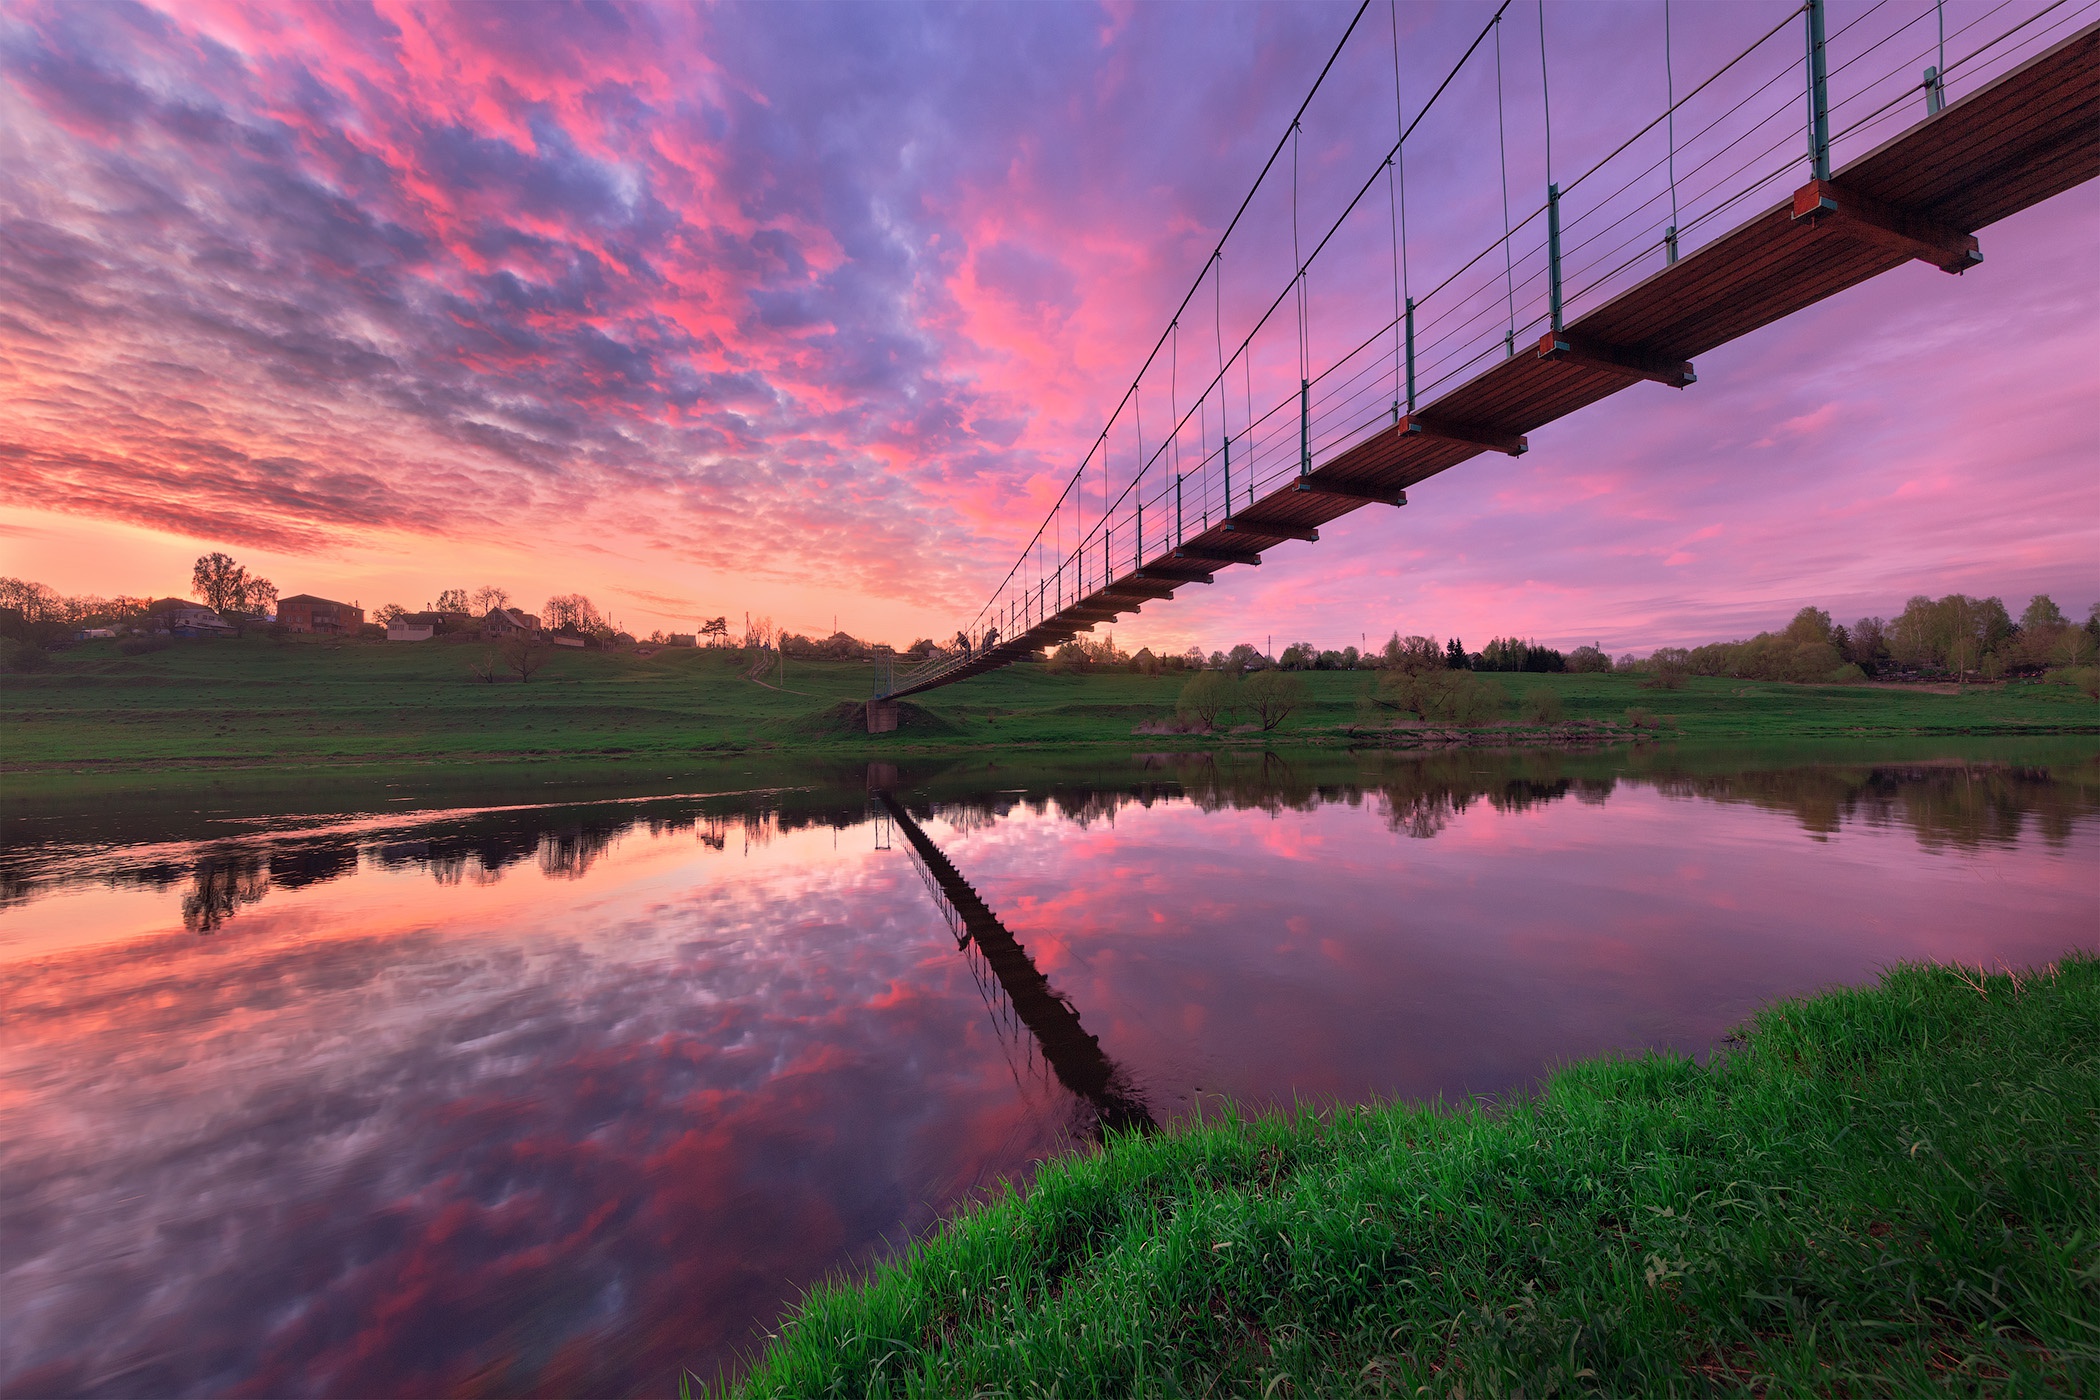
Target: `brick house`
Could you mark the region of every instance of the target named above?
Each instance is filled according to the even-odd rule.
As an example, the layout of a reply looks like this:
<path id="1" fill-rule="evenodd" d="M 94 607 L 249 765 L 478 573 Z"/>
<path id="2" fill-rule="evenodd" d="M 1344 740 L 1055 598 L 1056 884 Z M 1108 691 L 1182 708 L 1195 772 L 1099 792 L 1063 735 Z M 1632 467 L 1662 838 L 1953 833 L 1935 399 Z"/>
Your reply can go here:
<path id="1" fill-rule="evenodd" d="M 362 608 L 314 596 L 301 594 L 279 599 L 277 603 L 277 621 L 290 631 L 303 633 L 354 634 L 364 625 L 365 617 Z"/>

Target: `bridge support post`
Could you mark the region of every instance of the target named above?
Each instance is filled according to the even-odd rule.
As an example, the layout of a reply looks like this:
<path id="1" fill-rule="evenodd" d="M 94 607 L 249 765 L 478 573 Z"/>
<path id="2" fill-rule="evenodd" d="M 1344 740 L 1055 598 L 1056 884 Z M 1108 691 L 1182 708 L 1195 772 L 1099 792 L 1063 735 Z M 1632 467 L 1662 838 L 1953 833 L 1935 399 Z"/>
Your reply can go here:
<path id="1" fill-rule="evenodd" d="M 1928 115 L 1936 115 L 1945 107 L 1944 79 L 1940 69 L 1935 66 L 1928 66 L 1924 71 L 1923 85 L 1926 95 Z"/>
<path id="2" fill-rule="evenodd" d="M 1301 379 L 1301 475 L 1310 474 L 1309 403 L 1309 380 Z"/>
<path id="3" fill-rule="evenodd" d="M 1410 296 L 1406 299 L 1405 312 L 1406 382 L 1406 407 L 1409 414 L 1413 413 L 1416 407 L 1415 338 L 1415 302 Z"/>
<path id="4" fill-rule="evenodd" d="M 1548 216 L 1549 293 L 1550 297 L 1551 329 L 1556 332 L 1564 330 L 1563 309 L 1563 289 L 1562 285 L 1559 192 L 1557 184 L 1549 183 L 1547 211 Z"/>
<path id="5" fill-rule="evenodd" d="M 1232 505 L 1232 494 L 1230 468 L 1230 450 L 1231 440 L 1228 434 L 1223 440 L 1222 454 L 1225 513 L 1229 517 Z"/>
<path id="6" fill-rule="evenodd" d="M 1813 180 L 1828 181 L 1831 177 L 1824 0 L 1806 0 L 1808 98 L 1809 102 L 1809 138 Z"/>
<path id="7" fill-rule="evenodd" d="M 900 706 L 896 700 L 871 699 L 867 706 L 867 733 L 874 734 L 893 732 L 898 728 Z"/>

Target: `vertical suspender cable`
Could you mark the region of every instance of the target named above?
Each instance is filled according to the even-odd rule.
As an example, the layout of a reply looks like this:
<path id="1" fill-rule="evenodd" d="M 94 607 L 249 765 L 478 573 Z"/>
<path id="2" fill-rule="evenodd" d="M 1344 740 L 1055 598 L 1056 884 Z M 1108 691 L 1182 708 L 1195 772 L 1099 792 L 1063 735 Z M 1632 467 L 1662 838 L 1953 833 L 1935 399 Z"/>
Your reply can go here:
<path id="1" fill-rule="evenodd" d="M 1807 55 L 1809 115 L 1809 139 L 1813 178 L 1822 182 L 1830 179 L 1830 139 L 1828 114 L 1824 0 L 1806 0 Z"/>
<path id="2" fill-rule="evenodd" d="M 1944 74 L 1946 70 L 1945 50 L 1944 0 L 1936 0 L 1936 14 L 1938 29 L 1938 62 L 1936 66 L 1928 69 L 1923 77 L 1927 100 L 1928 115 L 1937 114 L 1945 106 L 1945 89 Z"/>
<path id="3" fill-rule="evenodd" d="M 1310 472 L 1309 417 L 1309 344 L 1307 328 L 1306 274 L 1299 241 L 1299 214 L 1298 205 L 1300 125 L 1294 122 L 1292 156 L 1292 223 L 1294 258 L 1296 271 L 1298 322 L 1298 344 L 1301 374 L 1300 413 L 1300 475 Z"/>
<path id="4" fill-rule="evenodd" d="M 1229 388 L 1225 373 L 1226 367 L 1222 352 L 1222 252 L 1214 253 L 1214 324 L 1218 362 L 1218 384 L 1220 396 L 1221 450 L 1224 474 L 1223 491 L 1225 512 L 1229 516 L 1231 507 L 1229 405 Z M 1205 527 L 1207 531 L 1207 489 L 1203 495 Z"/>
<path id="5" fill-rule="evenodd" d="M 1411 413 L 1414 408 L 1414 379 L 1413 304 L 1409 282 L 1406 241 L 1404 162 L 1404 140 L 1406 128 L 1400 78 L 1400 59 L 1397 26 L 1397 0 L 1389 0 L 1395 83 L 1397 182 L 1389 165 L 1389 199 L 1394 207 L 1396 279 L 1396 393 L 1393 413 L 1396 426 L 1400 412 L 1402 359 L 1404 359 L 1406 410 Z"/>
<path id="6" fill-rule="evenodd" d="M 1665 26 L 1666 111 L 1668 179 L 1671 202 L 1671 221 L 1665 233 L 1666 264 L 1673 265 L 1678 259 L 1678 236 L 1679 214 L 1674 169 L 1675 144 L 1674 139 L 1674 77 L 1670 12 L 1670 0 L 1662 0 Z"/>
<path id="7" fill-rule="evenodd" d="M 1540 43 L 1545 164 L 1547 177 L 1548 253 L 1550 328 L 1556 334 L 1563 329 L 1563 301 L 1561 275 L 1559 189 L 1554 181 L 1551 158 L 1550 86 L 1548 82 L 1544 0 L 1539 0 L 1539 37 Z"/>
<path id="8" fill-rule="evenodd" d="M 1506 357 L 1514 357 L 1514 315 L 1513 266 L 1508 195 L 1507 166 L 1500 33 L 1500 13 L 1494 20 L 1498 111 L 1498 148 L 1500 156 L 1502 200 L 1505 225 L 1503 244 L 1505 251 L 1506 290 L 1509 330 L 1506 335 Z"/>

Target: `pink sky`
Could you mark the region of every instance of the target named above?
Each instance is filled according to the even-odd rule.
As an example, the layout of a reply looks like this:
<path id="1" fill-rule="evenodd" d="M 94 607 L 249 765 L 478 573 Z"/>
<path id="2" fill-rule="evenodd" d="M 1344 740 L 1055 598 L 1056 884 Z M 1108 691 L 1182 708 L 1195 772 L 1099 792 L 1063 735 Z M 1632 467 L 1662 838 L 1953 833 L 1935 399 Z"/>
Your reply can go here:
<path id="1" fill-rule="evenodd" d="M 1330 6 L 460 8 L 384 4 L 326 9 L 197 5 L 11 6 L 0 23 L 0 442 L 13 488 L 0 505 L 0 568 L 74 593 L 181 593 L 196 554 L 224 548 L 292 591 L 419 606 L 445 587 L 499 583 L 525 604 L 582 590 L 635 631 L 687 630 L 714 613 L 898 641 L 950 634 L 992 588 L 1091 445 L 1354 11 Z M 2100 589 L 2100 190 L 2090 184 L 1981 233 L 1986 263 L 1958 279 L 1914 263 L 1701 359 L 1692 390 L 1643 385 L 1535 434 L 1525 458 L 1484 457 L 1421 486 L 1405 513 L 1368 509 L 1116 629 L 1125 646 L 1307 639 L 1333 647 L 1396 629 L 1637 649 L 1755 632 L 1813 601 L 1846 618 L 1896 611 L 1913 592 L 2048 593 L 2079 614 Z M 1484 7 L 1406 5 L 1369 11 L 1303 131 L 1307 227 L 1323 225 L 1390 144 L 1395 34 L 1405 102 L 1418 103 L 1485 22 Z M 1661 4 L 1547 5 L 1556 171 L 1583 169 L 1662 109 Z M 1492 70 L 1473 66 L 1408 146 L 1413 267 L 1440 277 L 1499 227 Z M 1878 101 L 1870 80 L 1909 83 L 1924 0 L 1831 5 L 1839 100 Z M 1386 245 L 1342 239 L 1311 285 L 1316 350 L 1391 312 Z M 1536 12 L 1506 24 L 1510 173 L 1520 217 L 1544 182 Z M 1679 89 L 1785 17 L 1778 2 L 1672 8 Z M 1228 302 L 1266 298 L 1290 276 L 1282 204 L 1268 200 L 1228 249 Z M 1799 61 L 1791 29 L 1713 94 L 1799 109 L 1796 88 L 1750 89 Z M 1954 75 L 1953 97 L 2093 16 L 2087 0 Z M 2042 4 L 1948 4 L 1949 60 Z M 1906 107 L 1838 152 L 1840 162 L 1903 128 Z"/>

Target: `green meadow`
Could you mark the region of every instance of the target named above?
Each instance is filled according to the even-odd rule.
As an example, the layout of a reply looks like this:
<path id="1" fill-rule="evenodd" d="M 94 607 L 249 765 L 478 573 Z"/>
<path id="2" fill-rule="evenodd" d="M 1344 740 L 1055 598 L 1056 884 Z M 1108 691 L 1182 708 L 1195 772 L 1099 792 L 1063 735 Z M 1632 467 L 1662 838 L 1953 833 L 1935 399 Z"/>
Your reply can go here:
<path id="1" fill-rule="evenodd" d="M 1906 966 L 1872 986 L 1770 1007 L 1707 1063 L 1667 1054 L 1564 1068 L 1533 1099 L 1453 1108 L 1377 1106 L 1249 1121 L 1231 1117 L 1167 1136 L 1114 1138 L 1103 1152 L 1046 1163 L 1027 1190 L 966 1213 L 864 1282 L 820 1288 L 793 1314 L 735 1393 L 746 1396 L 1391 1396 L 2089 1394 L 2100 1369 L 2100 965 L 2088 955 L 2027 976 Z"/>
<path id="2" fill-rule="evenodd" d="M 1372 747 L 1442 741 L 1493 744 L 1612 742 L 1625 740 L 1746 741 L 1948 735 L 2004 736 L 2100 733 L 2100 707 L 2071 689 L 2028 681 L 1973 687 L 1812 686 L 1693 677 L 1678 690 L 1646 690 L 1635 675 L 1484 675 L 1508 694 L 1507 720 L 1459 734 L 1446 727 L 1365 725 L 1360 703 L 1378 679 L 1374 671 L 1299 672 L 1307 702 L 1272 731 L 1254 729 L 1243 712 L 1216 735 L 1142 733 L 1171 720 L 1186 676 L 1111 672 L 1056 674 L 1044 665 L 1018 665 L 916 698 L 897 732 L 871 737 L 849 707 L 872 694 L 877 673 L 870 663 L 792 661 L 762 684 L 751 680 L 741 651 L 669 649 L 652 654 L 559 651 L 527 682 L 474 680 L 471 646 L 251 638 L 177 642 L 160 651 L 127 657 L 114 642 L 87 643 L 56 657 L 48 670 L 7 676 L 0 688 L 0 764 L 17 777 L 189 771 L 351 769 L 362 767 L 584 762 L 637 768 L 813 754 L 841 757 L 1083 747 Z M 1528 695 L 1544 689 L 1559 699 L 1560 722 L 1544 725 L 1519 722 Z"/>

